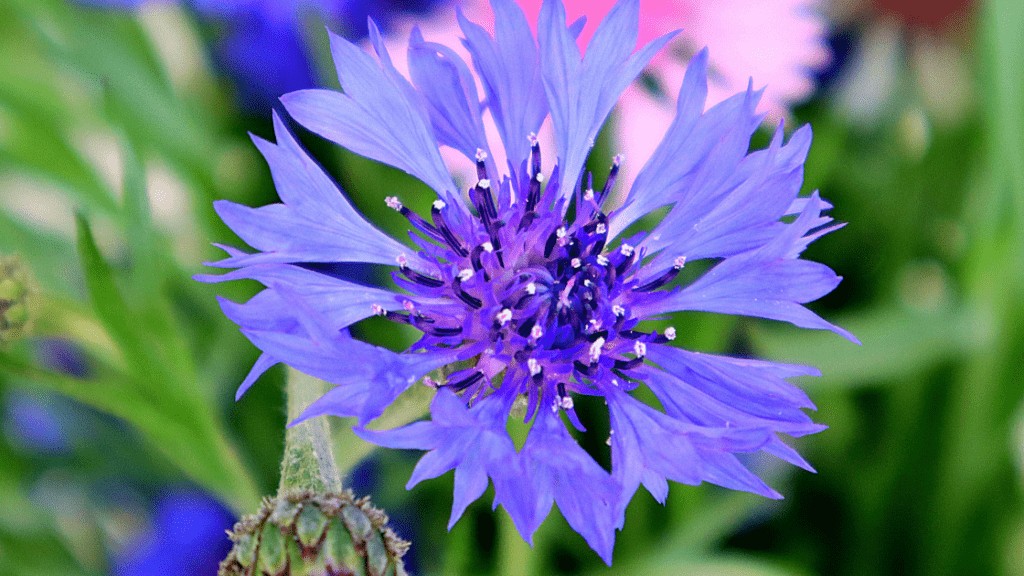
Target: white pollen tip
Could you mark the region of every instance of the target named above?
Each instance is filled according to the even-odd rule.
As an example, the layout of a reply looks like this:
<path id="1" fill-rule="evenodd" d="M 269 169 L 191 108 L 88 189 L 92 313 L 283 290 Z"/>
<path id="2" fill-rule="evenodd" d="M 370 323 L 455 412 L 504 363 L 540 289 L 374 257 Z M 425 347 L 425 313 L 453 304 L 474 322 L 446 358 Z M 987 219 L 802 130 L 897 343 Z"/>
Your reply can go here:
<path id="1" fill-rule="evenodd" d="M 644 342 L 638 341 L 634 343 L 634 352 L 636 356 L 642 358 L 646 356 L 647 352 L 647 348 Z"/>
<path id="2" fill-rule="evenodd" d="M 534 325 L 531 331 L 531 337 L 535 340 L 537 340 L 544 336 L 543 328 L 539 325 Z"/>
<path id="3" fill-rule="evenodd" d="M 413 302 L 407 300 L 403 302 L 403 305 L 404 309 L 411 313 L 415 312 L 415 306 Z"/>
<path id="4" fill-rule="evenodd" d="M 591 344 L 589 351 L 589 359 L 592 364 L 598 362 L 600 359 L 603 347 L 606 342 L 604 338 L 599 338 Z"/>
<path id="5" fill-rule="evenodd" d="M 408 264 L 408 259 L 406 255 L 404 254 L 400 254 L 396 257 L 396 261 L 399 266 L 405 268 Z"/>
<path id="6" fill-rule="evenodd" d="M 488 253 L 492 253 L 494 251 L 494 247 L 492 243 L 488 241 L 482 244 L 482 247 L 484 251 Z"/>
<path id="7" fill-rule="evenodd" d="M 572 410 L 574 407 L 574 403 L 572 398 L 568 396 L 561 396 L 558 401 L 558 406 L 564 410 Z"/>
<path id="8" fill-rule="evenodd" d="M 620 305 L 615 304 L 617 305 L 613 305 L 612 310 L 616 317 L 621 317 L 625 315 L 625 309 Z"/>
<path id="9" fill-rule="evenodd" d="M 386 310 L 378 304 L 371 304 L 371 308 L 373 315 L 379 316 L 383 316 L 386 314 Z"/>
<path id="10" fill-rule="evenodd" d="M 631 244 L 625 243 L 620 246 L 620 251 L 623 256 L 630 257 L 633 255 L 635 249 Z"/>
<path id="11" fill-rule="evenodd" d="M 607 227 L 604 223 L 600 223 L 596 225 L 595 230 L 597 234 L 602 235 L 607 233 Z"/>
<path id="12" fill-rule="evenodd" d="M 434 389 L 439 388 L 439 383 L 434 380 L 429 376 L 425 376 L 423 379 L 423 384 L 428 387 Z"/>
<path id="13" fill-rule="evenodd" d="M 482 149 L 478 148 L 475 155 L 477 162 L 481 162 L 485 161 L 488 157 L 488 154 Z"/>
<path id="14" fill-rule="evenodd" d="M 671 327 L 665 328 L 664 335 L 668 340 L 672 341 L 676 339 L 677 335 L 676 328 L 669 326 Z"/>
<path id="15" fill-rule="evenodd" d="M 531 282 L 526 285 L 525 290 L 527 294 L 532 295 L 536 294 L 537 288 L 535 283 Z"/>
<path id="16" fill-rule="evenodd" d="M 459 280 L 464 282 L 470 280 L 475 274 L 474 270 L 470 269 L 471 268 L 467 268 L 459 271 L 458 276 Z"/>
<path id="17" fill-rule="evenodd" d="M 529 142 L 531 146 L 539 144 L 538 143 L 538 137 L 536 133 L 534 132 L 530 132 L 527 137 Z"/>
<path id="18" fill-rule="evenodd" d="M 684 267 L 686 263 L 686 256 L 680 256 L 674 259 L 674 267 L 678 269 L 680 269 Z"/>
<path id="19" fill-rule="evenodd" d="M 447 206 L 445 202 L 442 200 L 438 199 L 433 202 L 433 207 L 437 210 L 443 210 Z"/>
<path id="20" fill-rule="evenodd" d="M 393 196 L 385 197 L 385 202 L 388 207 L 393 209 L 399 211 L 404 207 L 397 197 Z"/>
<path id="21" fill-rule="evenodd" d="M 618 166 L 622 164 L 625 160 L 625 155 L 621 154 L 617 154 L 613 159 L 613 164 L 614 166 Z"/>
<path id="22" fill-rule="evenodd" d="M 543 370 L 539 363 L 535 359 L 531 358 L 527 360 L 527 365 L 531 376 L 536 376 L 540 374 Z"/>
<path id="23" fill-rule="evenodd" d="M 497 314 L 495 318 L 499 325 L 504 326 L 509 323 L 512 319 L 513 315 L 510 309 L 505 308 Z"/>
<path id="24" fill-rule="evenodd" d="M 481 189 L 489 189 L 491 186 L 491 181 L 488 179 L 482 179 L 477 182 L 477 187 Z"/>
<path id="25" fill-rule="evenodd" d="M 556 237 L 559 238 L 563 238 L 567 235 L 567 231 L 565 227 L 559 227 L 556 231 Z"/>
<path id="26" fill-rule="evenodd" d="M 580 268 L 582 265 L 582 261 L 578 258 L 573 258 L 570 263 L 573 268 Z"/>
<path id="27" fill-rule="evenodd" d="M 597 263 L 601 266 L 608 266 L 610 262 L 608 258 L 606 256 L 602 255 L 598 255 L 596 258 Z"/>
<path id="28" fill-rule="evenodd" d="M 595 193 L 593 189 L 588 189 L 584 192 L 583 196 L 584 200 L 588 201 L 592 201 L 595 197 Z"/>
<path id="29" fill-rule="evenodd" d="M 539 183 L 544 181 L 545 177 L 543 173 L 539 172 L 534 175 L 534 179 Z"/>

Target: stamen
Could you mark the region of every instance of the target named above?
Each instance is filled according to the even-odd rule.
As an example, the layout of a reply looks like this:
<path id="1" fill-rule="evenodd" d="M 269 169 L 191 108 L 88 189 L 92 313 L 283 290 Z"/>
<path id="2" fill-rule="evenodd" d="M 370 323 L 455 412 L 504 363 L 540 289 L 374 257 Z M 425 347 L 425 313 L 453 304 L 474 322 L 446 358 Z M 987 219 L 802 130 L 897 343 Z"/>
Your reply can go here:
<path id="1" fill-rule="evenodd" d="M 685 264 L 686 259 L 684 255 L 675 259 L 673 267 L 654 280 L 643 285 L 634 288 L 635 291 L 643 292 L 647 292 L 655 290 L 673 281 Z"/>
<path id="2" fill-rule="evenodd" d="M 446 203 L 440 200 L 436 200 L 432 206 L 432 217 L 435 224 L 443 239 L 460 257 L 466 257 L 470 252 L 463 246 L 461 241 L 457 238 L 448 225 L 442 211 L 446 207 Z"/>
<path id="3" fill-rule="evenodd" d="M 601 266 L 604 267 L 608 266 L 610 263 L 609 259 L 606 256 L 602 255 L 598 255 L 596 258 L 597 263 Z"/>
<path id="4" fill-rule="evenodd" d="M 531 376 L 535 377 L 539 375 L 543 372 L 543 368 L 536 359 L 532 358 L 527 360 L 527 365 Z"/>
<path id="5" fill-rule="evenodd" d="M 641 341 L 635 341 L 634 344 L 634 352 L 638 357 L 642 358 L 646 356 L 647 352 L 646 344 Z"/>
<path id="6" fill-rule="evenodd" d="M 543 329 L 538 323 L 531 328 L 530 337 L 534 340 L 538 340 L 543 337 L 544 333 Z"/>
<path id="7" fill-rule="evenodd" d="M 496 315 L 495 319 L 499 326 L 504 326 L 510 322 L 513 318 L 513 314 L 510 309 L 505 308 Z"/>
<path id="8" fill-rule="evenodd" d="M 433 389 L 437 389 L 441 386 L 438 382 L 434 380 L 429 376 L 425 376 L 423 379 L 423 384 L 428 387 Z"/>
<path id="9" fill-rule="evenodd" d="M 397 197 L 393 196 L 387 196 L 385 200 L 386 205 L 394 210 L 399 211 L 404 207 Z"/>
<path id="10" fill-rule="evenodd" d="M 387 312 L 383 307 L 378 304 L 371 304 L 371 308 L 373 315 L 378 316 L 385 316 Z"/>
<path id="11" fill-rule="evenodd" d="M 531 295 L 535 295 L 536 293 L 537 288 L 535 282 L 531 282 L 526 285 L 525 290 L 527 294 Z"/>
<path id="12" fill-rule="evenodd" d="M 589 350 L 589 354 L 590 362 L 592 365 L 597 363 L 600 360 L 602 349 L 606 341 L 604 338 L 599 338 L 594 342 L 592 343 Z"/>
<path id="13" fill-rule="evenodd" d="M 487 241 L 489 242 L 484 242 L 481 246 L 485 252 L 489 253 L 493 253 L 494 251 L 494 246 L 491 242 Z"/>
<path id="14" fill-rule="evenodd" d="M 612 306 L 612 310 L 613 314 L 617 317 L 623 317 L 625 314 L 625 309 L 620 305 L 617 304 Z"/>
<path id="15" fill-rule="evenodd" d="M 675 340 L 677 336 L 676 328 L 670 326 L 665 329 L 664 334 L 665 338 L 671 341 Z"/>
<path id="16" fill-rule="evenodd" d="M 453 388 L 457 392 L 461 392 L 485 379 L 485 375 L 482 371 L 477 371 L 461 380 L 454 383 L 447 384 L 446 386 Z"/>
<path id="17" fill-rule="evenodd" d="M 408 257 L 403 253 L 396 256 L 396 261 L 399 267 L 408 267 Z"/>
<path id="18" fill-rule="evenodd" d="M 583 197 L 583 201 L 584 200 L 588 202 L 593 201 L 595 197 L 595 193 L 593 189 L 588 188 L 588 189 L 584 191 Z"/>
<path id="19" fill-rule="evenodd" d="M 444 281 L 417 272 L 404 265 L 400 267 L 401 272 L 410 280 L 416 283 L 427 287 L 434 288 L 440 287 L 444 285 Z"/>
<path id="20" fill-rule="evenodd" d="M 459 280 L 463 282 L 470 280 L 476 273 L 471 269 L 467 268 L 459 271 L 458 276 Z"/>
<path id="21" fill-rule="evenodd" d="M 480 309 L 483 305 L 482 301 L 466 292 L 462 286 L 463 278 L 465 270 L 464 269 L 454 281 L 452 287 L 454 292 L 458 298 L 471 307 L 475 309 Z M 472 276 L 472 271 L 469 269 L 470 277 Z"/>
<path id="22" fill-rule="evenodd" d="M 615 184 L 621 165 L 625 158 L 622 154 L 614 156 L 612 165 L 610 169 L 609 176 L 602 191 L 601 196 L 602 200 L 608 197 L 608 196 Z"/>
<path id="23" fill-rule="evenodd" d="M 484 150 L 478 148 L 475 156 L 477 165 L 478 179 L 486 179 L 487 175 L 486 168 L 486 160 L 488 156 Z"/>
<path id="24" fill-rule="evenodd" d="M 582 265 L 582 261 L 578 258 L 573 258 L 570 262 L 571 266 L 576 269 L 579 269 Z"/>
<path id="25" fill-rule="evenodd" d="M 627 243 L 623 243 L 620 247 L 620 253 L 624 256 L 628 258 L 632 257 L 634 253 L 635 249 L 633 246 Z"/>

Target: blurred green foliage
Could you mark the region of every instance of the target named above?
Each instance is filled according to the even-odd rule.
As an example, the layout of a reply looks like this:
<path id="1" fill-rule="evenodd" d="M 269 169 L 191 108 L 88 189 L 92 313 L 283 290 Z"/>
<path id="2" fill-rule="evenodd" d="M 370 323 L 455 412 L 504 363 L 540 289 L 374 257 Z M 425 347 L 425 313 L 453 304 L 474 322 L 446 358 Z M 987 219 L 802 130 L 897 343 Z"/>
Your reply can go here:
<path id="1" fill-rule="evenodd" d="M 640 494 L 629 509 L 612 568 L 605 568 L 556 514 L 537 533 L 533 550 L 519 539 L 505 515 L 477 502 L 449 535 L 446 531 L 451 477 L 403 490 L 415 458 L 402 452 L 374 452 L 335 420 L 336 452 L 343 475 L 373 454 L 378 477 L 373 500 L 406 523 L 422 574 L 855 575 L 1024 574 L 1022 359 L 1024 355 L 1024 5 L 1017 0 L 992 0 L 980 4 L 967 36 L 946 38 L 968 60 L 970 103 L 951 120 L 932 112 L 907 58 L 887 107 L 870 121 L 850 115 L 827 92 L 795 112 L 796 120 L 814 125 L 816 138 L 807 169 L 807 190 L 820 188 L 849 227 L 812 245 L 810 257 L 827 263 L 847 277 L 840 289 L 817 305 L 826 316 L 859 335 L 864 345 L 857 349 L 835 337 L 768 324 L 687 314 L 676 321 L 686 345 L 704 350 L 746 352 L 821 366 L 824 378 L 804 381 L 830 431 L 796 443 L 820 473 L 814 475 L 757 463 L 787 499 L 778 503 L 710 487 L 674 487 L 665 508 Z M 0 0 L 0 249 L 20 254 L 40 283 L 42 304 L 33 337 L 0 349 L 0 395 L 11 389 L 68 396 L 87 409 L 96 431 L 90 443 L 76 443 L 72 455 L 42 457 L 20 449 L 5 437 L 0 449 L 0 574 L 105 574 L 108 553 L 124 543 L 125 517 L 134 507 L 98 487 L 113 482 L 149 496 L 176 482 L 196 483 L 242 514 L 276 486 L 284 423 L 282 371 L 272 370 L 241 403 L 230 400 L 256 353 L 217 309 L 215 293 L 239 301 L 256 292 L 256 285 L 205 286 L 190 279 L 215 252 L 210 242 L 238 243 L 215 217 L 210 202 L 227 197 L 256 206 L 274 199 L 269 174 L 245 139 L 246 130 L 268 136 L 268 118 L 244 118 L 233 105 L 229 86 L 215 76 L 201 47 L 205 31 L 175 9 L 154 9 L 137 18 L 78 7 L 56 0 Z M 385 193 L 420 186 L 408 178 L 309 139 L 308 143 L 372 219 L 399 235 L 404 222 L 383 207 Z M 86 354 L 87 375 L 60 373 L 40 359 L 38 342 L 56 337 L 72 341 Z M 426 397 L 411 397 L 387 418 L 404 422 L 424 412 Z M 184 42 L 170 60 L 163 34 Z M 371 324 L 364 335 L 379 342 L 389 338 Z"/>

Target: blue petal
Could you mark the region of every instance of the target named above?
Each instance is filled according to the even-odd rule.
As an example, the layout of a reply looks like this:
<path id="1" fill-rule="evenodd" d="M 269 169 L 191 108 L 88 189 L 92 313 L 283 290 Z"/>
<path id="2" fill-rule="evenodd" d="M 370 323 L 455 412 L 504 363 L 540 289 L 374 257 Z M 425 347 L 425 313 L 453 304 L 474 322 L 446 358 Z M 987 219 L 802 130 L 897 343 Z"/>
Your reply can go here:
<path id="1" fill-rule="evenodd" d="M 555 132 L 561 175 L 561 196 L 566 196 L 574 190 L 598 132 L 620 96 L 653 57 L 675 34 L 669 34 L 653 41 L 631 56 L 636 45 L 639 19 L 639 0 L 622 0 L 614 6 L 599 26 L 587 49 L 586 57 L 582 57 L 571 32 L 566 25 L 566 13 L 561 0 L 551 0 L 542 5 L 538 28 L 541 48 L 541 68 Z"/>
<path id="2" fill-rule="evenodd" d="M 609 236 L 615 236 L 638 219 L 663 206 L 674 205 L 672 212 L 683 211 L 689 214 L 701 214 L 700 209 L 692 204 L 713 202 L 725 192 L 721 188 L 734 177 L 738 166 L 748 151 L 750 138 L 761 122 L 761 117 L 754 114 L 761 94 L 749 89 L 718 104 L 702 114 L 706 91 L 706 51 L 697 55 L 687 71 L 679 96 L 677 115 L 659 146 L 638 175 L 630 191 L 625 205 L 610 218 Z"/>
<path id="3" fill-rule="evenodd" d="M 422 101 L 409 84 L 392 65 L 386 51 L 378 45 L 379 63 L 355 45 L 336 35 L 330 34 L 331 50 L 344 93 L 325 90 L 305 90 L 287 94 L 281 99 L 289 113 L 306 128 L 356 153 L 400 169 L 418 178 L 444 197 L 449 198 L 454 185 L 438 151 L 437 143 Z"/>
<path id="4" fill-rule="evenodd" d="M 652 253 L 664 249 L 659 258 L 648 265 L 654 271 L 667 269 L 676 256 L 684 255 L 690 260 L 728 257 L 762 246 L 781 233 L 785 226 L 778 220 L 791 209 L 803 182 L 803 167 L 811 142 L 809 125 L 795 132 L 787 145 L 782 146 L 783 132 L 781 124 L 769 148 L 749 155 L 741 161 L 733 172 L 734 176 L 715 191 L 707 190 L 705 202 L 689 203 L 685 209 L 672 209 L 649 242 L 640 244 Z"/>
<path id="5" fill-rule="evenodd" d="M 419 28 L 414 28 L 409 47 L 409 69 L 414 84 L 427 103 L 432 125 L 440 143 L 459 150 L 468 158 L 475 159 L 477 150 L 482 149 L 489 152 L 481 114 L 480 105 L 475 82 L 467 66 L 453 50 L 440 44 L 425 42 Z"/>
<path id="6" fill-rule="evenodd" d="M 237 402 L 247 392 L 259 377 L 279 362 L 266 354 L 261 354 L 239 387 L 236 392 L 235 399 Z"/>
<path id="7" fill-rule="evenodd" d="M 459 24 L 465 37 L 464 44 L 472 57 L 473 63 L 486 93 L 488 106 L 495 120 L 510 165 L 514 171 L 530 156 L 530 146 L 527 136 L 538 131 L 549 110 L 541 79 L 540 64 L 536 42 L 521 8 L 511 0 L 492 0 L 491 4 L 495 15 L 495 35 L 493 39 L 484 28 L 466 19 L 462 13 L 458 13 Z"/>
<path id="8" fill-rule="evenodd" d="M 257 280 L 272 290 L 285 291 L 299 299 L 328 330 L 340 330 L 372 315 L 372 305 L 376 304 L 387 310 L 396 310 L 402 308 L 394 293 L 353 283 L 293 265 L 260 264 L 246 267 L 220 276 L 198 276 L 197 279 L 214 282 L 248 279 Z M 285 304 L 287 311 L 291 316 L 293 304 Z"/>
<path id="9" fill-rule="evenodd" d="M 358 262 L 394 264 L 397 256 L 410 250 L 373 227 L 357 213 L 319 165 L 310 158 L 275 113 L 275 131 L 278 141 L 276 145 L 254 137 L 254 142 L 267 159 L 278 191 L 284 203 L 257 208 L 250 208 L 227 201 L 217 201 L 214 205 L 221 218 L 247 243 L 264 253 L 252 255 L 235 254 L 215 265 L 223 267 L 236 267 L 258 263 L 281 262 Z"/>
<path id="10" fill-rule="evenodd" d="M 432 422 L 419 422 L 395 430 L 377 431 L 355 428 L 356 434 L 367 441 L 386 446 L 428 450 L 417 465 L 407 485 L 408 489 L 423 480 L 439 476 L 450 470 L 455 470 L 455 485 L 452 510 L 448 527 L 453 527 L 468 505 L 480 497 L 486 489 L 489 477 L 494 478 L 496 486 L 508 486 L 510 478 L 507 471 L 516 468 L 517 455 L 504 427 L 507 416 L 500 401 L 493 396 L 478 402 L 472 409 L 468 409 L 454 393 L 446 389 L 440 389 L 431 406 Z"/>
<path id="11" fill-rule="evenodd" d="M 514 489 L 520 493 L 519 497 L 536 503 L 534 519 L 527 527 L 535 529 L 547 514 L 553 500 L 571 527 L 580 534 L 607 564 L 611 564 L 615 527 L 622 524 L 614 507 L 619 489 L 612 477 L 585 452 L 568 433 L 561 421 L 548 410 L 540 410 L 520 455 L 526 475 Z"/>
<path id="12" fill-rule="evenodd" d="M 859 342 L 851 333 L 826 321 L 801 305 L 815 300 L 832 291 L 841 279 L 828 267 L 819 263 L 794 259 L 806 246 L 805 234 L 820 221 L 820 205 L 815 196 L 798 219 L 770 242 L 761 248 L 726 259 L 690 285 L 663 298 L 640 303 L 635 308 L 638 315 L 649 315 L 688 310 L 752 316 L 788 322 L 800 327 L 830 330 L 854 342 Z"/>

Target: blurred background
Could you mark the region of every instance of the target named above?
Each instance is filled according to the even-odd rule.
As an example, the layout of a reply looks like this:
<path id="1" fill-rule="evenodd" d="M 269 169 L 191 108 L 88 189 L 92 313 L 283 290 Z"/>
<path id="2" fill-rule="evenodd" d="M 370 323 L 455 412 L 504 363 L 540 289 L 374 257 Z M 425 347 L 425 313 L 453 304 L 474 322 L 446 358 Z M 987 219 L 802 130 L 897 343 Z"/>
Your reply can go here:
<path id="1" fill-rule="evenodd" d="M 816 136 L 806 168 L 806 190 L 820 189 L 846 228 L 815 243 L 807 254 L 846 277 L 839 289 L 813 307 L 863 340 L 859 348 L 833 336 L 762 322 L 690 314 L 676 323 L 686 347 L 820 365 L 825 376 L 802 382 L 820 408 L 814 417 L 830 429 L 795 444 L 819 473 L 752 462 L 787 499 L 775 502 L 710 486 L 674 486 L 664 508 L 643 492 L 634 499 L 617 542 L 614 567 L 606 568 L 556 512 L 541 528 L 531 551 L 502 512 L 492 513 L 486 496 L 447 534 L 452 476 L 403 489 L 418 453 L 371 450 L 335 420 L 336 453 L 347 484 L 388 511 L 399 534 L 414 542 L 406 565 L 416 575 L 681 574 L 734 576 L 1024 574 L 1024 393 L 1024 3 L 1018 1 L 837 0 L 820 4 L 830 59 L 816 65 L 809 95 L 791 103 L 787 127 L 811 122 Z M 229 547 L 223 531 L 275 490 L 284 429 L 283 370 L 273 369 L 237 404 L 233 392 L 258 355 L 215 304 L 218 293 L 239 302 L 258 291 L 257 284 L 203 285 L 190 279 L 218 254 L 211 242 L 242 245 L 213 214 L 211 202 L 222 197 L 255 206 L 277 201 L 268 171 L 246 133 L 271 137 L 270 109 L 277 94 L 315 84 L 334 86 L 322 23 L 355 39 L 365 35 L 365 16 L 374 15 L 387 33 L 429 16 L 439 2 L 100 1 L 0 0 L 0 302 L 0 371 L 0 575 L 213 575 Z M 303 135 L 306 143 L 371 220 L 400 237 L 406 224 L 382 200 L 397 189 L 414 208 L 430 202 L 413 180 Z M 363 336 L 380 341 L 397 338 L 371 323 Z M 615 146 L 613 130 L 600 143 L 604 150 Z"/>

